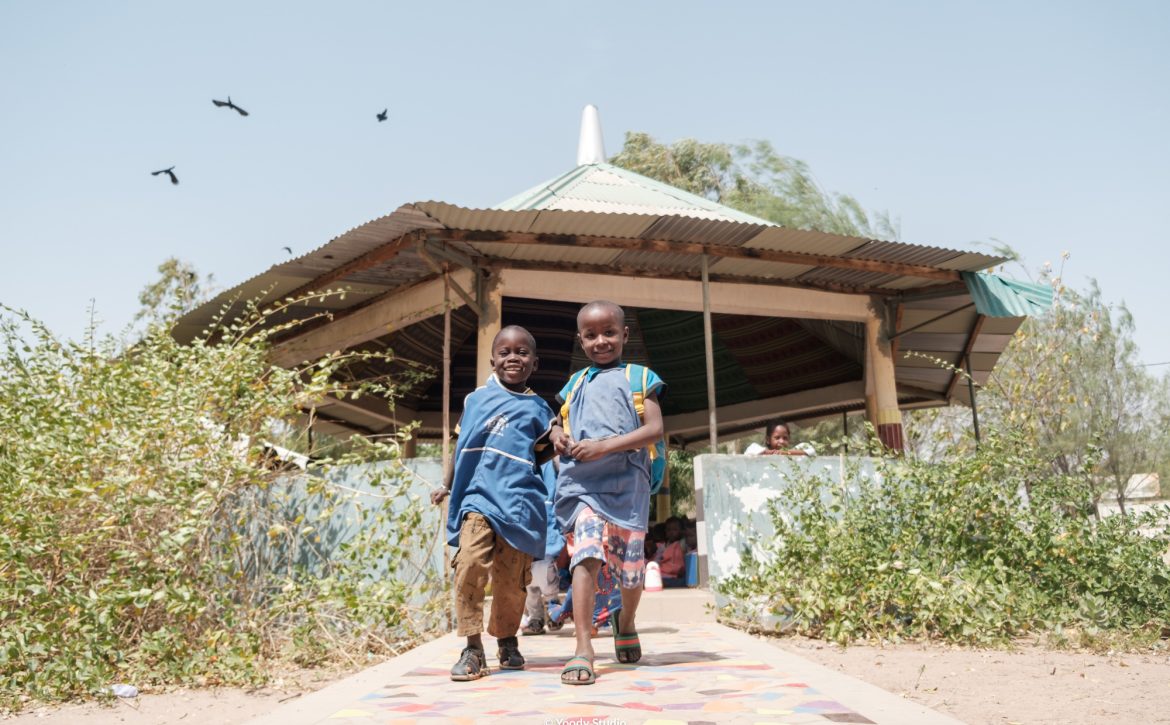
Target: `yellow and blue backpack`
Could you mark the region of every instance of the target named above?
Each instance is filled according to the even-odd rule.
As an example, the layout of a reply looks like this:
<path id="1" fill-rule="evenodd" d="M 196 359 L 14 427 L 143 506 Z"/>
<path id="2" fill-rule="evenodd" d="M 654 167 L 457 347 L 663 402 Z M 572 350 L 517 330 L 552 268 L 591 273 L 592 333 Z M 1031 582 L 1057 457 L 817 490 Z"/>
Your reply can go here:
<path id="1" fill-rule="evenodd" d="M 659 493 L 667 477 L 667 462 L 665 432 L 664 437 L 647 446 L 650 459 L 650 491 L 652 495 Z M 645 391 L 648 381 L 649 369 L 639 364 L 629 363 L 625 365 L 625 374 L 630 386 L 634 406 L 640 420 L 645 423 L 644 403 Z M 571 431 L 569 420 L 570 400 L 583 381 L 589 368 L 584 368 L 571 375 L 568 384 L 569 392 L 561 408 L 561 417 L 565 430 Z"/>

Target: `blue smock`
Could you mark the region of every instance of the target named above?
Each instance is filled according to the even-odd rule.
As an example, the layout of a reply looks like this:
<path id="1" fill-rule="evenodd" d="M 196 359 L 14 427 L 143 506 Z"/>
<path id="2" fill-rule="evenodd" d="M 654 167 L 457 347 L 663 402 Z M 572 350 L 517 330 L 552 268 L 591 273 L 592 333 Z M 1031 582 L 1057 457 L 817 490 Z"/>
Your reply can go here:
<path id="1" fill-rule="evenodd" d="M 447 540 L 450 545 L 457 546 L 462 522 L 468 512 L 477 512 L 488 520 L 494 532 L 514 548 L 540 560 L 545 556 L 548 488 L 535 461 L 535 443 L 548 429 L 555 416 L 548 404 L 530 390 L 520 394 L 501 386 L 494 373 L 484 385 L 466 396 L 455 453 L 454 471 L 447 520 Z"/>
<path id="2" fill-rule="evenodd" d="M 586 505 L 605 520 L 631 530 L 647 531 L 650 495 L 650 463 L 647 448 L 615 452 L 592 461 L 582 462 L 567 456 L 561 456 L 554 509 L 561 531 L 571 531 L 579 511 Z M 636 411 L 624 364 L 619 364 L 605 368 L 591 367 L 574 392 L 567 384 L 558 395 L 560 401 L 569 400 L 569 420 L 572 430 L 566 432 L 574 441 L 599 440 L 629 433 L 641 427 L 642 422 Z M 649 370 L 645 398 L 660 393 L 665 383 L 654 373 Z"/>

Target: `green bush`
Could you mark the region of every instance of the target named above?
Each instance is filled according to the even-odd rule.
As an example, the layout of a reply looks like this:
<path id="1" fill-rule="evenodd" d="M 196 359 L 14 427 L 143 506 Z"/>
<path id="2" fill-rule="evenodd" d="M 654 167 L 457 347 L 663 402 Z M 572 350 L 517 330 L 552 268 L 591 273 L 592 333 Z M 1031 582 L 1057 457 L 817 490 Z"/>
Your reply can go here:
<path id="1" fill-rule="evenodd" d="M 977 454 L 933 463 L 907 459 L 880 459 L 875 478 L 852 476 L 853 488 L 809 475 L 795 480 L 772 504 L 776 536 L 748 556 L 740 572 L 721 583 L 720 590 L 732 599 L 726 616 L 754 627 L 769 621 L 775 628 L 842 642 L 872 639 L 932 639 L 971 644 L 1003 644 L 1021 636 L 1050 635 L 1084 644 L 1086 638 L 1117 638 L 1147 643 L 1170 631 L 1170 569 L 1162 558 L 1170 544 L 1165 511 L 1140 517 L 1115 516 L 1098 522 L 1084 506 L 1082 474 L 1060 476 L 1014 439 L 996 438 L 985 442 Z"/>
<path id="2" fill-rule="evenodd" d="M 429 593 L 443 583 L 421 571 L 395 576 L 407 551 L 422 546 L 412 538 L 424 503 L 405 497 L 406 480 L 392 467 L 364 493 L 331 482 L 332 466 L 397 456 L 397 440 L 361 445 L 344 459 L 324 462 L 293 479 L 274 469 L 269 440 L 278 421 L 293 420 L 322 395 L 394 394 L 386 380 L 341 386 L 349 365 L 364 356 L 336 355 L 287 371 L 266 360 L 270 337 L 287 327 L 263 324 L 282 310 L 251 308 L 241 319 L 219 326 L 188 345 L 176 344 L 166 323 L 154 324 L 139 343 L 125 350 L 113 340 L 60 341 L 41 325 L 10 309 L 0 310 L 0 640 L 0 709 L 18 709 L 26 699 L 53 700 L 105 692 L 115 680 L 139 684 L 243 682 L 262 679 L 269 658 L 285 655 L 311 662 L 374 651 L 394 651 L 436 623 Z M 358 533 L 343 544 L 330 539 L 345 517 Z"/>

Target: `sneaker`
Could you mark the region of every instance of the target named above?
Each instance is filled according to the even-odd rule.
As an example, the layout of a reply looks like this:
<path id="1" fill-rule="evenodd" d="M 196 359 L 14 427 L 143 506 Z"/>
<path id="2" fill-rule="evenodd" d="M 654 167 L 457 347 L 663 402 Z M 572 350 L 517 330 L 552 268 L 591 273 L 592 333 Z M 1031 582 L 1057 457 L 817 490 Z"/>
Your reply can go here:
<path id="1" fill-rule="evenodd" d="M 462 652 L 459 660 L 451 670 L 451 681 L 467 681 L 476 680 L 491 673 L 486 663 L 486 656 L 484 650 L 471 647 L 465 647 Z"/>
<path id="2" fill-rule="evenodd" d="M 530 619 L 521 629 L 521 634 L 526 635 L 540 635 L 544 633 L 544 621 L 537 619 Z"/>
<path id="3" fill-rule="evenodd" d="M 524 668 L 525 661 L 518 648 L 518 642 L 516 637 L 512 636 L 498 639 L 498 656 L 501 669 L 507 669 L 516 670 Z"/>

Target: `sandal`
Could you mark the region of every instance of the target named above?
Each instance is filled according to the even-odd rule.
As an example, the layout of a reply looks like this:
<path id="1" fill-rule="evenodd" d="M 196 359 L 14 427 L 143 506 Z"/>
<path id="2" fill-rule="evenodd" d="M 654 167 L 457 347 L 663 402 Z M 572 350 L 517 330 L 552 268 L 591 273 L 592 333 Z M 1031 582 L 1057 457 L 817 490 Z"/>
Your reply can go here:
<path id="1" fill-rule="evenodd" d="M 595 684 L 596 678 L 592 662 L 588 657 L 580 656 L 573 656 L 566 664 L 561 673 L 561 680 L 562 684 L 571 685 L 586 685 Z M 585 672 L 588 677 L 582 678 L 575 673 Z M 572 673 L 577 675 L 566 680 L 566 675 Z"/>
<path id="2" fill-rule="evenodd" d="M 615 617 L 612 626 L 615 648 L 615 657 L 619 663 L 636 663 L 641 659 L 642 653 L 638 632 L 619 633 L 618 624 Z"/>
<path id="3" fill-rule="evenodd" d="M 466 647 L 462 650 L 460 658 L 451 671 L 450 676 L 453 681 L 473 681 L 489 674 L 491 669 L 487 666 L 484 650 L 471 647 Z"/>

